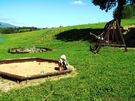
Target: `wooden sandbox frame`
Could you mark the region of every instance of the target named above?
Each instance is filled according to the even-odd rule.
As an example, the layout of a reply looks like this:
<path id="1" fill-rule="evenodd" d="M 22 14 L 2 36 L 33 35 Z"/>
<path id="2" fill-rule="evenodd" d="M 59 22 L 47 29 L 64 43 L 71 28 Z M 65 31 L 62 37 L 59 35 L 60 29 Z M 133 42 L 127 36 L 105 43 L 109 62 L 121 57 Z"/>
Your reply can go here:
<path id="1" fill-rule="evenodd" d="M 27 80 L 40 78 L 54 76 L 60 75 L 64 74 L 69 73 L 73 70 L 69 68 L 69 69 L 61 71 L 58 71 L 50 73 L 41 74 L 28 76 L 29 77 L 23 76 L 22 76 L 10 73 L 0 71 L 0 76 L 11 80 L 18 81 L 20 82 L 21 81 Z M 58 62 L 59 61 L 50 59 L 36 58 L 25 58 L 21 59 L 16 59 L 4 60 L 0 60 L 0 65 L 3 64 L 17 63 L 30 62 L 34 61 L 41 62 L 46 62 L 58 64 Z"/>

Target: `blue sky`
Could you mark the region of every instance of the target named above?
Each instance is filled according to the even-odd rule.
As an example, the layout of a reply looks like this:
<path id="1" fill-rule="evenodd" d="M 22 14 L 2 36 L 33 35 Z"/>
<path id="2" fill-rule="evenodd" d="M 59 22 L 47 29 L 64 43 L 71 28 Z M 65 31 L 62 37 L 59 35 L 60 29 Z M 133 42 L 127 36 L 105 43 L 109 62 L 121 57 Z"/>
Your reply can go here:
<path id="1" fill-rule="evenodd" d="M 112 19 L 113 9 L 106 13 L 105 11 L 100 10 L 98 6 L 94 6 L 91 2 L 91 0 L 0 0 L 0 22 L 4 22 L 12 24 L 19 26 L 27 26 L 46 27 L 56 27 L 61 25 L 62 26 L 74 25 L 83 24 L 94 23 L 108 21 Z"/>

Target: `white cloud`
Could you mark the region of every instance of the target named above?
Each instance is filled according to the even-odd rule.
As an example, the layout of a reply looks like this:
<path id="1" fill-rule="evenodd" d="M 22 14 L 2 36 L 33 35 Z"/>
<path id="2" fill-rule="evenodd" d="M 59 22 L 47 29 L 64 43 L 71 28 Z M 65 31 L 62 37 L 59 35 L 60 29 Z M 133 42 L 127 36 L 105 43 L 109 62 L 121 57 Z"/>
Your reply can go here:
<path id="1" fill-rule="evenodd" d="M 72 2 L 71 3 L 71 4 L 78 5 L 84 5 L 86 4 L 82 1 L 80 0 L 76 0 Z"/>

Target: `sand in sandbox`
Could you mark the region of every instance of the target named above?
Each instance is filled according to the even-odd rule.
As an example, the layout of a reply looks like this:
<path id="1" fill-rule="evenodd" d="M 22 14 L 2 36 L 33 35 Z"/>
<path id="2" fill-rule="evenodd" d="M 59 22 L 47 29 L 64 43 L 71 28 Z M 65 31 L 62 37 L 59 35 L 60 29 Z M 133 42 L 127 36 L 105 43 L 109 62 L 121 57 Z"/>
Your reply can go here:
<path id="1" fill-rule="evenodd" d="M 59 66 L 58 65 L 58 64 L 51 62 L 42 62 L 32 61 L 30 62 L 23 62 L 17 63 L 3 64 L 0 65 L 0 71 L 3 72 L 4 72 L 16 75 L 27 77 L 29 77 L 33 75 L 36 75 L 48 73 L 57 72 L 54 68 Z"/>

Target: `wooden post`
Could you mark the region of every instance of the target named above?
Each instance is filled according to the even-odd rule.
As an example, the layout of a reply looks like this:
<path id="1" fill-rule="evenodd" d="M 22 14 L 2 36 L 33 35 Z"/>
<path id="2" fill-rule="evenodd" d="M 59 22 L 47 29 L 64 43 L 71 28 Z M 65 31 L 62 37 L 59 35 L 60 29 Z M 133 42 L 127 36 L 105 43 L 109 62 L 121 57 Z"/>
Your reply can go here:
<path id="1" fill-rule="evenodd" d="M 124 44 L 125 52 L 127 52 L 127 49 L 125 41 L 121 31 L 120 26 L 118 20 L 116 20 L 116 26 L 117 24 L 116 28 L 118 31 L 122 40 L 123 44 Z"/>

